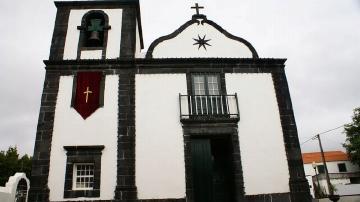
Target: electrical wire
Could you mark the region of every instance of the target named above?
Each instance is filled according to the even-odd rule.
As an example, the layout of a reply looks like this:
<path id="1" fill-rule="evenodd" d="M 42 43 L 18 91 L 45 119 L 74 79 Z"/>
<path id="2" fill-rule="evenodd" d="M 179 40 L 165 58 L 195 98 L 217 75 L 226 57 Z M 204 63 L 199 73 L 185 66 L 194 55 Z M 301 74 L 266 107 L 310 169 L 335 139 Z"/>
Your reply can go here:
<path id="1" fill-rule="evenodd" d="M 310 141 L 311 140 L 315 140 L 317 137 L 317 135 L 321 135 L 335 130 L 340 128 L 344 127 L 345 124 L 342 125 L 332 129 L 327 130 L 323 132 L 317 134 L 313 136 L 309 139 L 301 143 L 301 145 L 302 145 Z"/>

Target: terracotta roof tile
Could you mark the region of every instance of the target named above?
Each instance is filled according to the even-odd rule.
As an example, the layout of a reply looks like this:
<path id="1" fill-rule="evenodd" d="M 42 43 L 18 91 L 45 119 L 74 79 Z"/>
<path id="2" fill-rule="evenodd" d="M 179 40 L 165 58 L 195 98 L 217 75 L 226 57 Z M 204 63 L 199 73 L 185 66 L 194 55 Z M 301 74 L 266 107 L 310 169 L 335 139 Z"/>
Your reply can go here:
<path id="1" fill-rule="evenodd" d="M 324 152 L 326 162 L 337 161 L 344 161 L 348 160 L 348 158 L 347 154 L 341 151 L 327 151 L 329 152 Z M 314 162 L 319 163 L 317 162 L 322 162 L 321 153 L 319 152 L 314 152 L 310 153 L 302 153 L 302 157 L 303 161 L 304 164 L 308 164 Z"/>

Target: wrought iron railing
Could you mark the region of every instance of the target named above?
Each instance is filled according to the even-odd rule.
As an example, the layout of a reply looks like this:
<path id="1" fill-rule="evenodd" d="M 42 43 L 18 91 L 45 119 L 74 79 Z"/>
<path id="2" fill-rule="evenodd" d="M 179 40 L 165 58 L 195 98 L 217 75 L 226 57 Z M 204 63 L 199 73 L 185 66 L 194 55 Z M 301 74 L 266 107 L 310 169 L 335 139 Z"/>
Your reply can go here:
<path id="1" fill-rule="evenodd" d="M 239 119 L 239 110 L 238 103 L 237 94 L 229 95 L 183 95 L 179 94 L 180 112 L 180 120 L 189 119 L 215 119 L 219 118 L 224 119 Z"/>

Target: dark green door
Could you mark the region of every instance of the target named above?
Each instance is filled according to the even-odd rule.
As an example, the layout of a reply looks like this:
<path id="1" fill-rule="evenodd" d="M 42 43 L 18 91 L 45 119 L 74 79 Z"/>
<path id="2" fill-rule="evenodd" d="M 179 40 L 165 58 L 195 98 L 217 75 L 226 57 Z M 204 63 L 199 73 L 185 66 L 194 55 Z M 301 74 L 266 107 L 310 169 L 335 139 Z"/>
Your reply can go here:
<path id="1" fill-rule="evenodd" d="M 229 202 L 233 201 L 232 195 L 233 187 L 232 175 L 231 166 L 231 153 L 229 147 L 228 141 L 225 139 L 207 139 L 192 139 L 191 145 L 193 177 L 194 192 L 195 202 Z"/>
<path id="2" fill-rule="evenodd" d="M 212 202 L 212 169 L 211 148 L 210 139 L 193 139 L 191 143 L 192 163 L 193 174 L 194 196 L 196 202 Z"/>

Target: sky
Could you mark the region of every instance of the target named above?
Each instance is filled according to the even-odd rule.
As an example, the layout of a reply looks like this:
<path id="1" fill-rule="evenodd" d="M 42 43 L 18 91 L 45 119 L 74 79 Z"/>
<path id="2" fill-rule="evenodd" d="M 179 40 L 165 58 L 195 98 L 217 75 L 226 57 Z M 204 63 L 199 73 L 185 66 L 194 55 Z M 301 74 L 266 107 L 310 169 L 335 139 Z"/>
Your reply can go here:
<path id="1" fill-rule="evenodd" d="M 145 51 L 154 40 L 164 35 L 171 33 L 191 18 L 195 10 L 189 9 L 197 2 L 206 9 L 199 11 L 232 34 L 244 38 L 254 46 L 261 58 L 287 58 L 286 71 L 291 96 L 299 135 L 300 143 L 304 142 L 316 134 L 342 125 L 351 122 L 352 110 L 360 105 L 360 0 L 304 0 L 300 1 L 278 0 L 170 0 L 140 0 L 143 34 Z M 5 150 L 10 146 L 16 146 L 21 154 L 33 154 L 37 123 L 45 72 L 44 65 L 42 61 L 48 59 L 52 34 L 55 20 L 56 10 L 52 0 L 38 0 L 34 1 L 20 0 L 0 1 L 0 48 L 0 150 Z M 345 136 L 341 128 L 322 135 L 322 141 L 325 150 L 343 150 L 341 145 L 345 140 Z M 312 140 L 301 145 L 303 152 L 319 151 L 318 143 Z"/>

